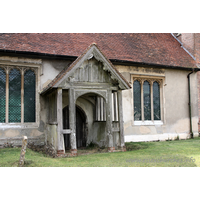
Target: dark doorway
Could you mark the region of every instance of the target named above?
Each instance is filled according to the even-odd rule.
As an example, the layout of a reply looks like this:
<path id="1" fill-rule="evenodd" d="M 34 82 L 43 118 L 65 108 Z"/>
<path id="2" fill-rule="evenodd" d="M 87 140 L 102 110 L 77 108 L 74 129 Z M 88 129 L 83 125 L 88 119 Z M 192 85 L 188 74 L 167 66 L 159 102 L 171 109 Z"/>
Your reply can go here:
<path id="1" fill-rule="evenodd" d="M 78 107 L 76 105 L 76 142 L 77 148 L 86 147 L 86 133 L 85 129 L 86 125 L 86 119 L 85 115 L 82 110 Z M 69 129 L 69 106 L 66 106 L 63 110 L 63 129 Z M 70 134 L 64 134 L 65 149 L 71 149 L 70 144 Z"/>

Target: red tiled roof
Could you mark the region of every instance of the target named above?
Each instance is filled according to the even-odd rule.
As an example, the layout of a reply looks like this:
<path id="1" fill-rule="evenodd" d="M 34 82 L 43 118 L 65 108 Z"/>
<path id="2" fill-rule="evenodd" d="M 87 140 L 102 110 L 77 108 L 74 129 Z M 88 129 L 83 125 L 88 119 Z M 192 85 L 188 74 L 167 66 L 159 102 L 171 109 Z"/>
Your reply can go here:
<path id="1" fill-rule="evenodd" d="M 91 44 L 82 54 L 82 55 L 79 56 L 68 68 L 64 68 L 48 85 L 44 88 L 42 90 L 40 93 L 44 93 L 45 92 L 49 89 L 51 88 L 67 74 L 78 62 L 87 52 L 93 45 L 96 46 L 96 47 L 102 54 L 104 56 L 103 52 L 101 52 L 101 51 L 95 43 Z M 130 84 L 128 82 L 122 75 L 109 60 L 107 60 L 110 64 L 110 65 L 121 78 L 125 83 L 127 88 L 131 88 Z"/>
<path id="2" fill-rule="evenodd" d="M 178 41 L 176 41 L 170 33 L 39 33 L 33 34 L 27 33 L 16 33 L 11 34 L 0 34 L 0 49 L 20 51 L 43 53 L 56 55 L 77 56 L 81 55 L 84 50 L 92 43 L 96 43 L 103 52 L 108 59 L 113 59 L 136 62 L 144 63 L 149 64 L 154 64 L 171 66 L 190 67 L 195 67 L 195 62 L 192 58 L 180 45 Z"/>

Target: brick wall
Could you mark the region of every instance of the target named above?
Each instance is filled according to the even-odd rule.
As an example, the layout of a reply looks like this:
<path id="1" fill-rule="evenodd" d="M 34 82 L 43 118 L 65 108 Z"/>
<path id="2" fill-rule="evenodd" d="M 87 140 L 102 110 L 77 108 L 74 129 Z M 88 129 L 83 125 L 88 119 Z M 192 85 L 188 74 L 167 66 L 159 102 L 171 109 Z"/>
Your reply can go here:
<path id="1" fill-rule="evenodd" d="M 195 55 L 194 53 L 196 60 L 196 64 L 200 65 L 200 33 L 195 33 L 194 36 L 194 47 Z"/>
<path id="2" fill-rule="evenodd" d="M 181 35 L 181 41 L 184 45 L 185 49 L 186 48 L 193 56 L 195 52 L 194 51 L 194 38 L 195 34 L 193 33 L 185 33 Z"/>

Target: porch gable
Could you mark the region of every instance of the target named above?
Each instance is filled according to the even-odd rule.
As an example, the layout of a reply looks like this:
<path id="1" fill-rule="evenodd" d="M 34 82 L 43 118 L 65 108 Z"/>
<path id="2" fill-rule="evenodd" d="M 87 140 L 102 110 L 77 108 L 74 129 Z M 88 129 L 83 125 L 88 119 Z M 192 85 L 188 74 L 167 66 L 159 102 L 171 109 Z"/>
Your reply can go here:
<path id="1" fill-rule="evenodd" d="M 130 89 L 131 87 L 127 81 L 121 74 L 103 54 L 96 44 L 92 43 L 84 53 L 80 56 L 67 68 L 60 72 L 57 76 L 52 82 L 48 84 L 48 86 L 41 91 L 41 94 L 52 88 L 68 88 L 75 84 L 84 83 L 88 84 L 89 86 L 90 82 L 92 85 L 97 84 L 108 84 L 111 86 L 117 86 L 119 90 L 120 89 L 122 90 L 126 89 Z"/>

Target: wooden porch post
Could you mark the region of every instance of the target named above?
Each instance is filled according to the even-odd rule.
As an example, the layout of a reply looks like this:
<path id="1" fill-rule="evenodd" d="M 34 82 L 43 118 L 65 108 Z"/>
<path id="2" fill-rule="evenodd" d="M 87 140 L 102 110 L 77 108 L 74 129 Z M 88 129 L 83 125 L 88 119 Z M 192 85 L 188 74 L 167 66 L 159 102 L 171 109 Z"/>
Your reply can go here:
<path id="1" fill-rule="evenodd" d="M 76 156 L 77 154 L 76 137 L 76 115 L 75 98 L 75 94 L 74 89 L 69 89 L 69 127 L 71 130 L 70 140 L 71 148 L 71 152 L 72 156 Z"/>
<path id="2" fill-rule="evenodd" d="M 123 117 L 123 112 L 122 97 L 122 90 L 118 90 L 117 94 L 118 102 L 118 113 L 119 125 L 120 135 L 121 147 L 122 151 L 126 151 L 125 145 L 124 142 L 124 132 Z"/>
<path id="3" fill-rule="evenodd" d="M 57 153 L 59 154 L 63 154 L 65 153 L 64 142 L 64 138 L 62 133 L 63 127 L 62 111 L 62 88 L 58 88 L 57 91 L 57 121 L 58 125 L 57 126 L 58 142 L 58 146 Z"/>
<path id="4" fill-rule="evenodd" d="M 114 145 L 113 144 L 112 126 L 112 91 L 110 90 L 109 89 L 107 94 L 106 109 L 106 128 L 107 132 L 108 144 L 108 150 L 109 152 L 113 152 L 115 149 Z"/>

